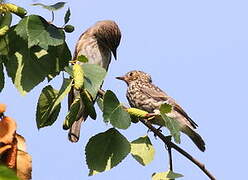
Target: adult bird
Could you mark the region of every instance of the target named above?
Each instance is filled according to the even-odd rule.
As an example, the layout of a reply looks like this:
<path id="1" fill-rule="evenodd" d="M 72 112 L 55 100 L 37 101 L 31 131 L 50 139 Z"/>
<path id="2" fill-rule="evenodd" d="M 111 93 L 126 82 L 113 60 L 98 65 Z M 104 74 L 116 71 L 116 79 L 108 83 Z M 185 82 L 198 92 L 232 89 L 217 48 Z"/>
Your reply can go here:
<path id="1" fill-rule="evenodd" d="M 150 113 L 154 112 L 159 111 L 161 104 L 166 103 L 171 105 L 172 109 L 170 113 L 166 114 L 167 116 L 172 118 L 178 122 L 181 133 L 182 132 L 189 136 L 194 143 L 201 151 L 205 151 L 205 143 L 201 136 L 194 130 L 198 126 L 188 115 L 176 102 L 174 99 L 169 96 L 159 88 L 153 84 L 152 85 L 152 80 L 150 75 L 144 72 L 140 71 L 129 71 L 126 75 L 121 77 L 117 77 L 117 79 L 125 81 L 128 86 L 126 95 L 129 102 L 130 106 L 144 110 Z"/>
<path id="2" fill-rule="evenodd" d="M 117 47 L 119 46 L 121 38 L 121 34 L 120 30 L 118 26 L 114 21 L 108 20 L 103 20 L 105 21 L 100 21 L 88 29 L 82 34 L 77 42 L 74 54 L 73 60 L 75 60 L 81 55 L 85 55 L 88 59 L 87 63 L 100 65 L 102 67 L 107 70 L 111 61 L 111 52 L 116 60 L 117 56 Z M 88 115 L 84 109 L 84 102 L 80 101 L 80 109 L 79 113 L 80 115 L 75 121 L 72 125 L 69 131 L 68 137 L 71 142 L 78 142 L 80 135 L 81 124 L 87 119 Z M 70 107 L 74 99 L 79 93 L 76 89 L 72 88 L 69 94 L 68 99 L 68 107 Z M 76 62 L 80 64 L 82 62 Z"/>

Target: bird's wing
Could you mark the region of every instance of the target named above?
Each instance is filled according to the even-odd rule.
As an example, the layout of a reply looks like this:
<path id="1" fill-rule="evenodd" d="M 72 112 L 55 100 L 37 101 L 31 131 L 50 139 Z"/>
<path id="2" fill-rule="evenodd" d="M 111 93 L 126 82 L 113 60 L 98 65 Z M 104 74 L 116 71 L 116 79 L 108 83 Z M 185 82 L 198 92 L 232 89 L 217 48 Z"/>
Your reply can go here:
<path id="1" fill-rule="evenodd" d="M 174 110 L 175 110 L 182 115 L 189 121 L 193 128 L 199 127 L 198 126 L 188 115 L 177 103 L 174 103 Z"/>
<path id="2" fill-rule="evenodd" d="M 141 90 L 143 93 L 150 97 L 154 98 L 155 100 L 162 101 L 167 101 L 165 102 L 173 106 L 173 109 L 176 111 L 188 120 L 194 129 L 195 128 L 199 126 L 188 116 L 188 115 L 175 101 L 174 99 L 169 96 L 159 88 L 155 86 L 150 86 L 152 87 L 142 87 Z"/>
<path id="3" fill-rule="evenodd" d="M 154 86 L 143 86 L 141 89 L 142 92 L 148 96 L 158 101 L 167 101 L 170 97 L 164 92 L 159 88 Z"/>

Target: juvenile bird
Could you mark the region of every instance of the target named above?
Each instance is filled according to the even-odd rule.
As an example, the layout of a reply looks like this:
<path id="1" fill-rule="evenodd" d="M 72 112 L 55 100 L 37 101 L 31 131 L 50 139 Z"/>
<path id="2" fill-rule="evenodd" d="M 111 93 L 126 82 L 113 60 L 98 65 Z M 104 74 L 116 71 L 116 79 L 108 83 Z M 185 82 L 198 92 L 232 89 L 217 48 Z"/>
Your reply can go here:
<path id="1" fill-rule="evenodd" d="M 108 20 L 103 20 L 105 21 L 100 21 L 88 29 L 82 34 L 77 42 L 74 54 L 73 60 L 76 60 L 78 56 L 83 55 L 87 57 L 89 61 L 86 63 L 93 64 L 97 64 L 106 69 L 107 71 L 111 60 L 111 51 L 115 59 L 118 57 L 116 52 L 120 42 L 121 38 L 121 34 L 120 30 L 118 26 L 114 21 Z M 80 134 L 81 123 L 85 121 L 88 116 L 84 109 L 84 102 L 80 101 L 80 107 L 79 116 L 73 124 L 69 131 L 68 137 L 71 142 L 76 142 L 79 140 Z M 69 94 L 68 99 L 68 109 L 72 105 L 74 98 L 80 93 L 76 89 L 72 88 Z M 82 62 L 76 62 L 80 64 Z"/>
<path id="2" fill-rule="evenodd" d="M 152 113 L 159 110 L 161 104 L 166 103 L 171 105 L 172 109 L 170 113 L 166 114 L 168 116 L 179 122 L 180 130 L 181 131 L 190 137 L 190 138 L 201 151 L 205 151 L 205 143 L 200 135 L 193 130 L 198 126 L 187 114 L 175 101 L 174 99 L 170 97 L 164 92 L 159 88 L 153 84 L 152 85 L 152 80 L 150 75 L 144 72 L 140 71 L 130 71 L 124 76 L 120 77 L 116 77 L 117 79 L 125 81 L 128 87 L 127 91 L 126 96 L 129 102 L 130 106 L 144 110 L 150 113 Z"/>

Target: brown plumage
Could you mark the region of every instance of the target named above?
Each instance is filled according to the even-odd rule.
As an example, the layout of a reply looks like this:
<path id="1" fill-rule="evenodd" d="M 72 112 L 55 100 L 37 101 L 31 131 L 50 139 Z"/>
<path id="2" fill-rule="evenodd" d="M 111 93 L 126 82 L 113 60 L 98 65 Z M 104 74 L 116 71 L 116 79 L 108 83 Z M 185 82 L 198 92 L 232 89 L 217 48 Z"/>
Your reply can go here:
<path id="1" fill-rule="evenodd" d="M 83 55 L 87 57 L 89 61 L 86 63 L 93 64 L 97 64 L 106 69 L 107 71 L 111 60 L 111 52 L 116 60 L 116 51 L 121 39 L 121 33 L 119 28 L 117 24 L 113 21 L 109 20 L 104 21 L 100 21 L 85 31 L 80 37 L 76 45 L 73 60 L 77 59 L 78 56 Z M 70 141 L 75 142 L 79 140 L 80 133 L 81 123 L 85 121 L 88 115 L 84 110 L 84 105 L 82 100 L 80 106 L 80 111 L 76 120 L 70 129 L 68 136 Z M 72 88 L 69 94 L 68 102 L 69 109 L 74 99 L 79 93 L 78 91 Z M 76 63 L 81 63 L 80 61 Z"/>
<path id="2" fill-rule="evenodd" d="M 151 113 L 159 110 L 161 104 L 166 103 L 172 105 L 172 111 L 166 115 L 178 121 L 180 125 L 180 129 L 183 133 L 187 134 L 196 145 L 201 151 L 205 151 L 205 143 L 199 134 L 195 132 L 196 127 L 198 126 L 187 114 L 176 102 L 173 98 L 170 97 L 164 92 L 159 88 L 153 84 L 152 85 L 152 80 L 150 75 L 141 71 L 130 71 L 125 76 L 116 78 L 126 82 L 128 86 L 127 93 L 126 95 L 128 100 L 131 107 L 135 107 L 146 111 Z"/>

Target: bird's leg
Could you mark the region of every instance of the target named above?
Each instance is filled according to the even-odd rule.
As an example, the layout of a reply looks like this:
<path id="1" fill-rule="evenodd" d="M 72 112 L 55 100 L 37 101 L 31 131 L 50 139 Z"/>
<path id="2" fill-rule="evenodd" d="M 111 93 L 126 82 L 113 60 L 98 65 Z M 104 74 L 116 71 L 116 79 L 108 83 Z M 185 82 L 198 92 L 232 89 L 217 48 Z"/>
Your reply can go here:
<path id="1" fill-rule="evenodd" d="M 161 132 L 163 131 L 160 129 L 164 126 L 158 126 L 160 127 L 156 129 Z"/>
<path id="2" fill-rule="evenodd" d="M 76 60 L 73 60 L 69 61 L 69 63 L 74 64 L 78 61 Z"/>
<path id="3" fill-rule="evenodd" d="M 161 128 L 164 126 L 159 126 L 157 129 L 157 131 L 162 132 Z M 157 135 L 155 133 L 154 135 L 155 139 L 157 139 Z"/>
<path id="4" fill-rule="evenodd" d="M 158 113 L 147 113 L 145 117 L 148 119 L 146 120 L 150 120 L 154 118 L 157 114 Z"/>
<path id="5" fill-rule="evenodd" d="M 162 132 L 161 128 L 164 126 L 159 126 L 157 129 L 157 131 Z M 157 138 L 157 136 L 154 132 L 154 136 L 156 140 Z M 147 133 L 151 132 L 150 128 L 149 130 L 148 128 Z M 150 119 L 146 120 L 146 121 L 150 123 L 149 120 Z M 171 137 L 171 136 L 170 135 L 170 137 Z"/>

